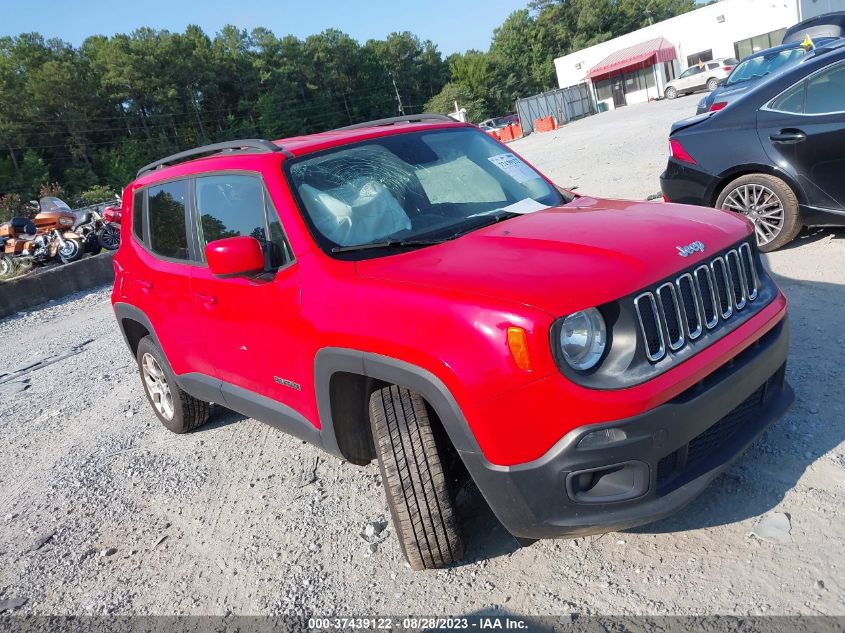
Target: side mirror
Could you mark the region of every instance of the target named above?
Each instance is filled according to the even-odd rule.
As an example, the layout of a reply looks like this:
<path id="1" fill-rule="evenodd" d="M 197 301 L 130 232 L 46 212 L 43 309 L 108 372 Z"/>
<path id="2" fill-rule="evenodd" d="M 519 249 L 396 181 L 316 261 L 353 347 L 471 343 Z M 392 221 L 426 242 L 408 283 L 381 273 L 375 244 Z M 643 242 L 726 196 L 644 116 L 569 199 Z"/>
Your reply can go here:
<path id="1" fill-rule="evenodd" d="M 724 78 L 722 79 L 721 79 L 717 82 L 717 86 L 720 87 L 724 86 L 726 82 L 726 79 Z"/>
<path id="2" fill-rule="evenodd" d="M 205 255 L 209 268 L 214 275 L 221 276 L 227 276 L 240 275 L 263 271 L 265 262 L 264 255 L 260 243 L 255 238 L 247 236 L 240 236 L 217 240 L 207 244 L 205 248 Z"/>

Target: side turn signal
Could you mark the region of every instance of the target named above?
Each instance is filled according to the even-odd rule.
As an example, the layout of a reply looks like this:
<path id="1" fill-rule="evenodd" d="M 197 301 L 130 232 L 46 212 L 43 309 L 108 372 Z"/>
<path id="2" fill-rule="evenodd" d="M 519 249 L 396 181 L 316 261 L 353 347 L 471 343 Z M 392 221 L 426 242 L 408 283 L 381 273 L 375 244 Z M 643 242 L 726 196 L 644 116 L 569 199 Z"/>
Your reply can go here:
<path id="1" fill-rule="evenodd" d="M 508 347 L 518 367 L 523 370 L 527 371 L 531 371 L 531 364 L 527 344 L 527 338 L 525 330 L 520 327 L 508 327 L 507 334 Z"/>

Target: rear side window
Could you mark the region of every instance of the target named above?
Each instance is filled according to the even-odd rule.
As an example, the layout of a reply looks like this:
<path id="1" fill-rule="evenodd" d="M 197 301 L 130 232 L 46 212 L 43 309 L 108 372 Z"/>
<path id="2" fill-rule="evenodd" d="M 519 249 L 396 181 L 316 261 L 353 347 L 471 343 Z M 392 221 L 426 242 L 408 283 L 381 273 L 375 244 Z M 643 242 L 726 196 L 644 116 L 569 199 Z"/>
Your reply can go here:
<path id="1" fill-rule="evenodd" d="M 203 258 L 206 244 L 221 239 L 240 236 L 248 236 L 257 239 L 261 244 L 266 256 L 268 268 L 278 268 L 290 261 L 290 252 L 275 210 L 269 207 L 262 180 L 256 176 L 233 174 L 200 177 L 196 179 L 196 205 L 199 227 L 199 245 Z"/>
<path id="2" fill-rule="evenodd" d="M 805 82 L 802 82 L 787 91 L 773 101 L 770 106 L 770 109 L 787 113 L 802 113 L 804 108 Z"/>
<path id="3" fill-rule="evenodd" d="M 188 240 L 186 230 L 187 225 L 185 216 L 187 204 L 188 182 L 183 180 L 170 182 L 162 185 L 150 187 L 148 191 L 149 239 L 149 246 L 154 253 L 167 258 L 182 260 L 189 260 Z"/>
<path id="4" fill-rule="evenodd" d="M 845 64 L 840 64 L 824 71 L 807 80 L 805 103 L 805 114 L 823 114 L 841 112 L 845 112 Z"/>
<path id="5" fill-rule="evenodd" d="M 134 193 L 133 201 L 132 216 L 133 232 L 139 241 L 143 242 L 144 238 L 143 230 L 144 222 L 144 212 L 143 205 L 144 191 L 138 191 Z"/>

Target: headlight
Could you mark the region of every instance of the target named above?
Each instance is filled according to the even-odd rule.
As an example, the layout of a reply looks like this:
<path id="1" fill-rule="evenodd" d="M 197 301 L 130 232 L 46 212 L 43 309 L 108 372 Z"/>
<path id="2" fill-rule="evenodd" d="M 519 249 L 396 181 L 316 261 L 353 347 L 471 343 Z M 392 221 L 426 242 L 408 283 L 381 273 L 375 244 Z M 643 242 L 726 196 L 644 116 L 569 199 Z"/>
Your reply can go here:
<path id="1" fill-rule="evenodd" d="M 607 334 L 604 320 L 600 312 L 595 307 L 571 314 L 564 319 L 560 329 L 559 340 L 560 350 L 567 363 L 574 369 L 581 371 L 589 370 L 597 364 L 603 355 L 606 346 Z"/>

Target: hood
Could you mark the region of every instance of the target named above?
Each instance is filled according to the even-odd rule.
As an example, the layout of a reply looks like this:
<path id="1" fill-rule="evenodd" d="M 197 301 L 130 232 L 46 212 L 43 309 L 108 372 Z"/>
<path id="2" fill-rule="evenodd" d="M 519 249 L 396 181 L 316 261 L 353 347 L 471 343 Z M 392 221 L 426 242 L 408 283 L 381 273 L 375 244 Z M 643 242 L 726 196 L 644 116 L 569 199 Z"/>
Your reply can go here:
<path id="1" fill-rule="evenodd" d="M 441 244 L 397 255 L 358 261 L 355 266 L 362 277 L 432 287 L 462 293 L 487 296 L 535 307 L 554 316 L 561 316 L 576 310 L 601 304 L 625 296 L 711 256 L 749 234 L 751 229 L 745 219 L 727 212 L 685 205 L 596 199 L 582 196 L 567 205 L 510 219 Z M 677 248 L 698 241 L 705 245 L 705 251 L 682 258 Z"/>

